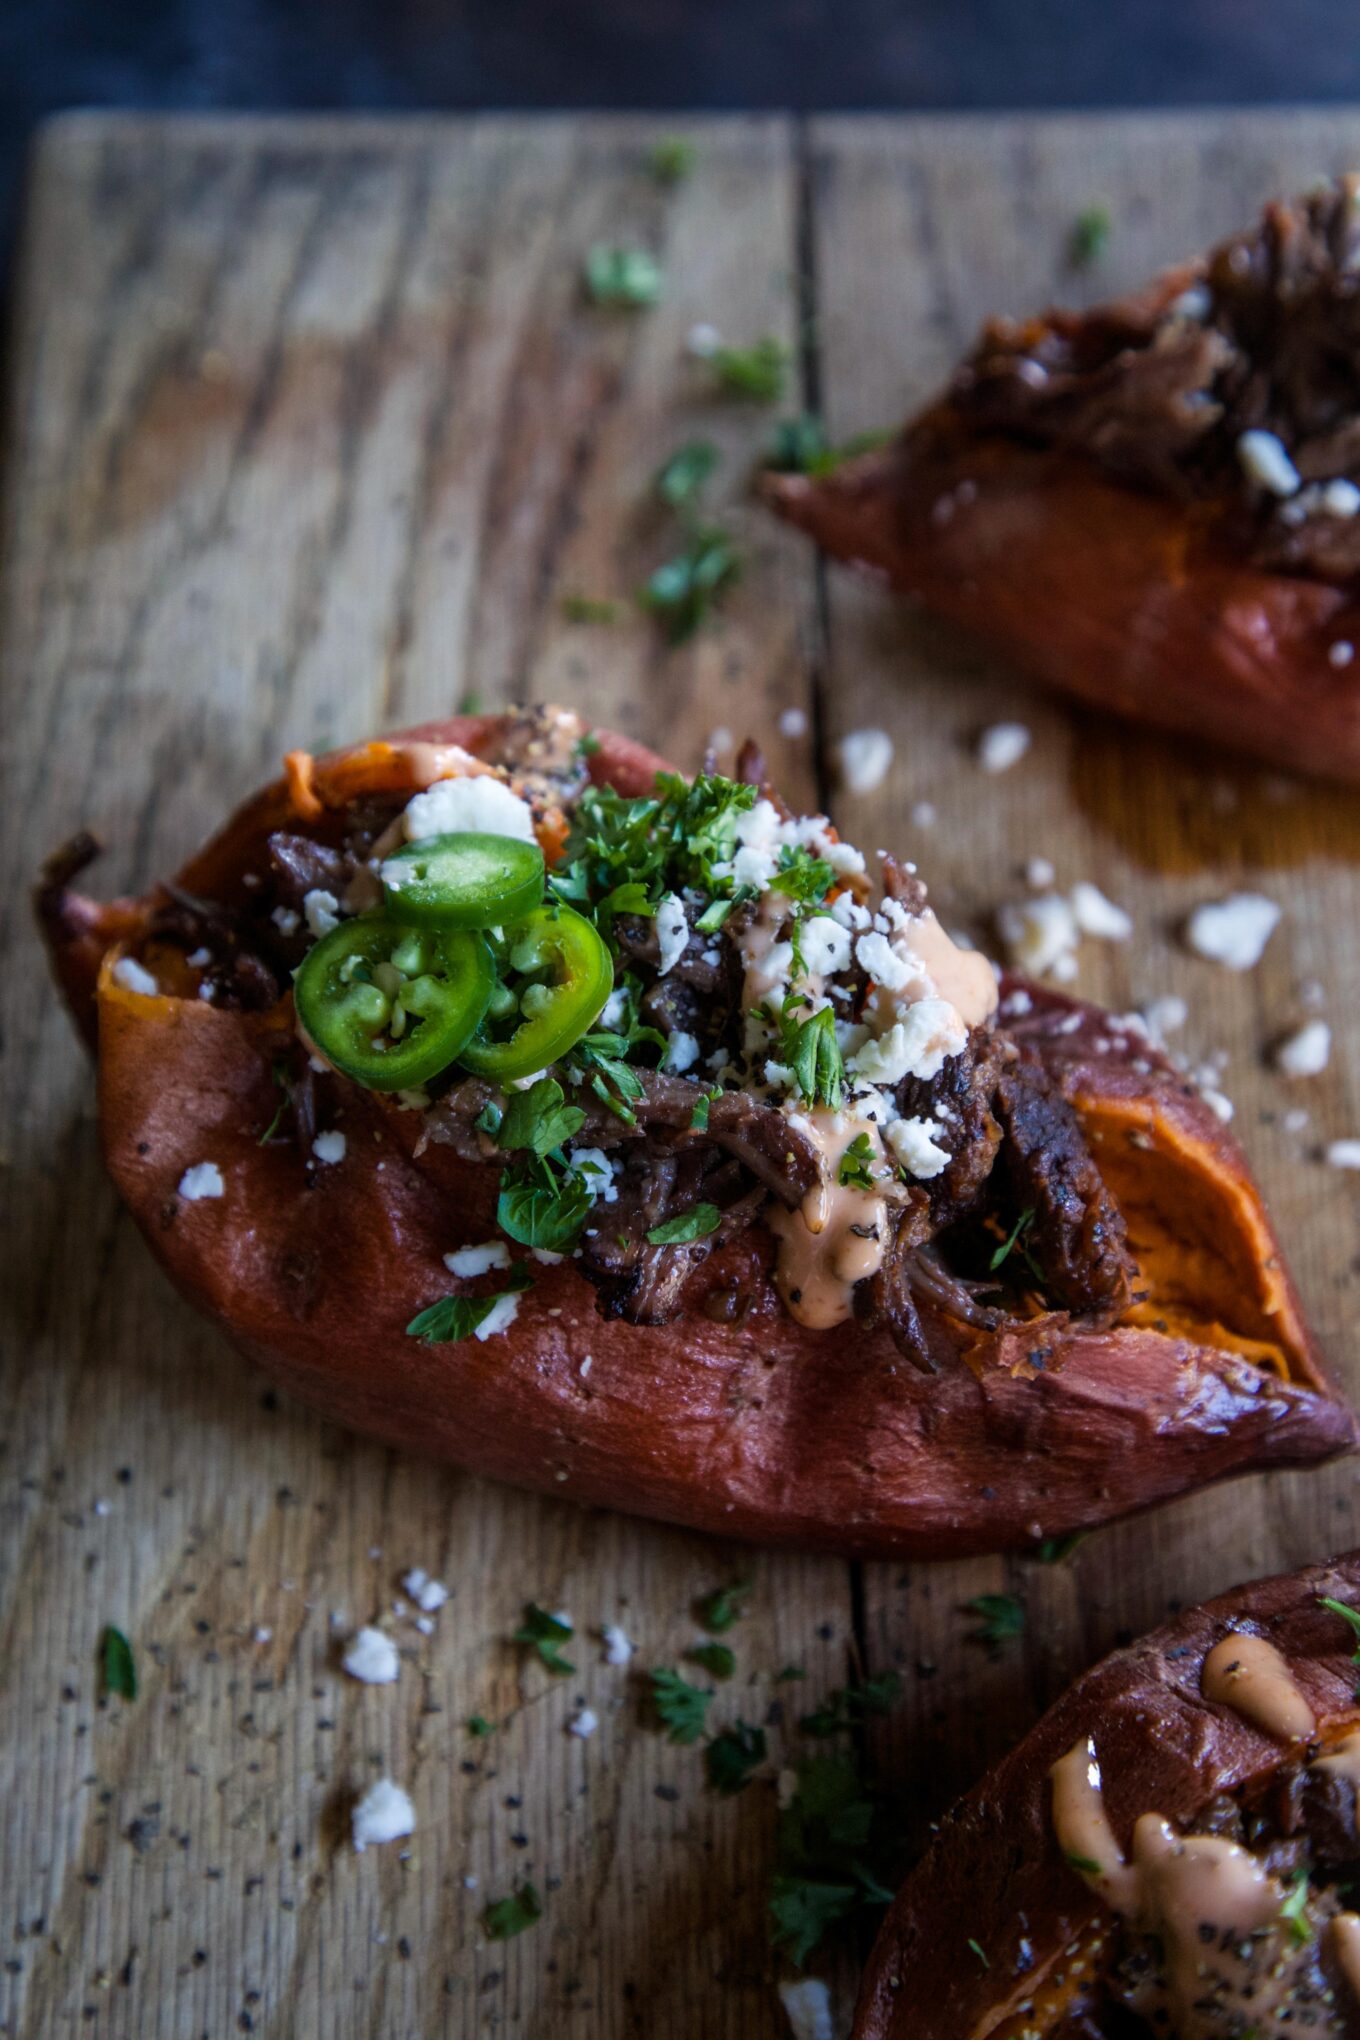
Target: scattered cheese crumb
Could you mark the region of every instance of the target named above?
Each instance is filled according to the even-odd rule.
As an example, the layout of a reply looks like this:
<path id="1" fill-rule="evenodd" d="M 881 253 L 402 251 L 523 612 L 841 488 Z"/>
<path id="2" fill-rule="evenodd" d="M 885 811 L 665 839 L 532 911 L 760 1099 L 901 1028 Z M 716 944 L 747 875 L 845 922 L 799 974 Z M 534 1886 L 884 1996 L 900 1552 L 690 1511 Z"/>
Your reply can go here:
<path id="1" fill-rule="evenodd" d="M 403 1589 L 425 1614 L 432 1614 L 445 1604 L 449 1597 L 449 1592 L 444 1583 L 431 1577 L 422 1568 L 413 1568 L 404 1575 L 401 1582 Z"/>
<path id="2" fill-rule="evenodd" d="M 371 1684 L 393 1683 L 399 1678 L 400 1665 L 397 1650 L 392 1638 L 383 1631 L 370 1625 L 359 1628 L 351 1640 L 342 1660 L 343 1669 L 356 1680 Z"/>
<path id="3" fill-rule="evenodd" d="M 586 1739 L 595 1733 L 599 1725 L 598 1716 L 588 1706 L 580 1705 L 577 1710 L 567 1722 L 566 1727 L 567 1732 L 582 1739 Z"/>
<path id="4" fill-rule="evenodd" d="M 602 1626 L 600 1634 L 604 1648 L 604 1662 L 614 1666 L 624 1666 L 630 1662 L 635 1646 L 622 1628 L 615 1624 L 606 1623 Z"/>
<path id="5" fill-rule="evenodd" d="M 568 1171 L 579 1178 L 595 1199 L 602 1199 L 607 1205 L 617 1201 L 618 1193 L 611 1162 L 603 1149 L 582 1147 L 571 1151 L 568 1158 Z"/>
<path id="6" fill-rule="evenodd" d="M 682 1073 L 690 1069 L 700 1058 L 700 1045 L 696 1036 L 682 1029 L 675 1029 L 668 1037 L 666 1049 L 660 1066 L 667 1072 Z"/>
<path id="7" fill-rule="evenodd" d="M 449 833 L 472 832 L 509 836 L 530 842 L 537 842 L 532 812 L 529 805 L 493 774 L 478 774 L 440 780 L 413 797 L 403 813 L 402 824 L 406 838 L 413 841 Z"/>
<path id="8" fill-rule="evenodd" d="M 444 1264 L 450 1273 L 459 1278 L 474 1278 L 493 1270 L 505 1270 L 511 1265 L 507 1241 L 499 1238 L 479 1245 L 470 1245 L 443 1256 Z"/>
<path id="9" fill-rule="evenodd" d="M 1354 646 L 1350 641 L 1338 640 L 1331 645 L 1328 651 L 1329 662 L 1334 668 L 1341 669 L 1349 666 L 1354 657 Z"/>
<path id="10" fill-rule="evenodd" d="M 190 967 L 201 969 L 207 967 L 212 961 L 212 953 L 207 946 L 201 946 L 188 955 L 186 962 Z"/>
<path id="11" fill-rule="evenodd" d="M 1331 1046 L 1331 1031 L 1328 1023 L 1320 1019 L 1313 1019 L 1304 1024 L 1277 1045 L 1274 1055 L 1275 1066 L 1285 1076 L 1299 1078 L 1317 1075 L 1327 1067 Z"/>
<path id="12" fill-rule="evenodd" d="M 722 337 L 718 328 L 710 322 L 697 322 L 690 328 L 686 343 L 687 352 L 696 359 L 711 359 L 722 346 Z"/>
<path id="13" fill-rule="evenodd" d="M 1017 722 L 1001 722 L 988 727 L 980 733 L 976 748 L 977 762 L 984 771 L 993 774 L 1000 774 L 1014 767 L 1029 750 L 1032 739 L 1029 727 Z"/>
<path id="14" fill-rule="evenodd" d="M 1056 874 L 1054 866 L 1047 858 L 1035 857 L 1030 859 L 1026 865 L 1024 874 L 1027 885 L 1035 892 L 1044 892 L 1053 886 Z"/>
<path id="15" fill-rule="evenodd" d="M 178 1185 L 178 1195 L 187 1203 L 213 1198 L 221 1198 L 224 1194 L 224 1181 L 219 1167 L 210 1161 L 191 1166 L 185 1171 Z"/>
<path id="16" fill-rule="evenodd" d="M 908 1075 L 928 1080 L 936 1075 L 946 1058 L 962 1053 L 968 1035 L 958 1012 L 948 1001 L 929 997 L 914 1002 L 882 1036 L 868 1040 L 846 1061 L 850 1073 L 873 1084 L 895 1085 Z"/>
<path id="17" fill-rule="evenodd" d="M 1360 1169 L 1360 1139 L 1348 1138 L 1332 1142 L 1325 1151 L 1325 1160 L 1335 1168 L 1351 1170 Z"/>
<path id="18" fill-rule="evenodd" d="M 659 902 L 656 911 L 655 922 L 660 954 L 658 976 L 666 976 L 683 955 L 689 938 L 689 928 L 683 904 L 673 893 L 665 893 Z"/>
<path id="19" fill-rule="evenodd" d="M 1283 1115 L 1282 1124 L 1285 1131 L 1292 1134 L 1302 1133 L 1309 1126 L 1311 1115 L 1305 1108 L 1292 1108 Z"/>
<path id="20" fill-rule="evenodd" d="M 390 1779 L 384 1778 L 374 1784 L 353 1808 L 352 1829 L 354 1849 L 362 1853 L 369 1844 L 383 1844 L 409 1835 L 414 1832 L 416 1824 L 414 1808 L 408 1794 Z"/>
<path id="21" fill-rule="evenodd" d="M 1258 963 L 1282 913 L 1277 904 L 1260 894 L 1242 893 L 1196 907 L 1186 924 L 1185 935 L 1189 947 L 1202 956 L 1238 971 L 1251 969 Z"/>
<path id="22" fill-rule="evenodd" d="M 280 905 L 274 908 L 271 917 L 273 924 L 286 938 L 296 934 L 301 924 L 301 917 L 295 909 Z"/>
<path id="23" fill-rule="evenodd" d="M 123 956 L 113 966 L 111 976 L 124 989 L 143 996 L 157 996 L 159 992 L 158 982 L 152 973 L 133 958 Z"/>
<path id="24" fill-rule="evenodd" d="M 892 740 L 884 730 L 871 727 L 848 733 L 841 741 L 838 749 L 841 779 L 848 790 L 856 794 L 867 794 L 877 789 L 883 782 L 891 767 L 894 754 Z"/>
<path id="25" fill-rule="evenodd" d="M 1274 495 L 1284 498 L 1294 495 L 1300 487 L 1300 476 L 1283 443 L 1277 435 L 1261 429 L 1252 429 L 1241 434 L 1236 443 L 1238 461 L 1249 480 Z"/>
<path id="26" fill-rule="evenodd" d="M 1188 1018 L 1188 1004 L 1180 995 L 1164 994 L 1147 1003 L 1142 1010 L 1142 1017 L 1150 1037 L 1156 1045 L 1162 1046 L 1166 1035 L 1181 1028 Z"/>
<path id="27" fill-rule="evenodd" d="M 830 1995 L 827 1983 L 813 1978 L 802 1978 L 795 1980 L 786 1980 L 779 1985 L 779 1995 L 788 2017 L 794 2040 L 834 2040 Z"/>
<path id="28" fill-rule="evenodd" d="M 889 1122 L 884 1131 L 885 1138 L 903 1167 L 914 1178 L 928 1180 L 939 1174 L 950 1161 L 948 1150 L 936 1144 L 937 1138 L 944 1130 L 940 1121 L 917 1116 L 909 1119 L 898 1118 Z"/>
<path id="29" fill-rule="evenodd" d="M 1121 941 L 1128 939 L 1134 929 L 1130 914 L 1109 900 L 1091 881 L 1080 881 L 1071 889 L 1070 904 L 1078 927 L 1082 933 L 1104 940 Z"/>
<path id="30" fill-rule="evenodd" d="M 1004 904 L 997 914 L 998 929 L 1011 961 L 1035 977 L 1050 974 L 1068 978 L 1075 973 L 1079 931 L 1073 910 L 1067 899 L 1056 893 L 1025 901 Z"/>
<path id="31" fill-rule="evenodd" d="M 726 726 L 719 726 L 711 731 L 708 740 L 708 747 L 714 752 L 719 754 L 732 751 L 734 741 L 732 733 Z"/>
<path id="32" fill-rule="evenodd" d="M 914 827 L 924 830 L 933 827 L 937 819 L 937 810 L 934 804 L 926 800 L 915 802 L 910 811 L 910 819 Z"/>
<path id="33" fill-rule="evenodd" d="M 261 1625 L 255 1627 L 252 1633 L 252 1641 L 258 1644 L 266 1644 L 273 1640 L 273 1628 Z"/>
<path id="34" fill-rule="evenodd" d="M 506 1331 L 517 1317 L 521 1300 L 520 1293 L 510 1292 L 496 1298 L 490 1311 L 474 1329 L 474 1336 L 481 1342 Z"/>
<path id="35" fill-rule="evenodd" d="M 804 709 L 792 707 L 783 711 L 778 718 L 778 727 L 781 734 L 790 739 L 799 739 L 806 733 L 808 726 L 808 719 Z"/>
<path id="36" fill-rule="evenodd" d="M 1223 1123 L 1229 1123 L 1234 1116 L 1235 1108 L 1232 1101 L 1220 1090 L 1213 1086 L 1201 1086 L 1201 1095 L 1204 1101 Z"/>
<path id="37" fill-rule="evenodd" d="M 330 1165 L 337 1164 L 344 1158 L 347 1144 L 345 1134 L 337 1130 L 328 1130 L 317 1134 L 313 1143 L 312 1152 L 314 1159 L 321 1163 Z"/>
<path id="38" fill-rule="evenodd" d="M 327 889 L 315 888 L 306 893 L 303 900 L 303 912 L 310 932 L 319 939 L 336 928 L 339 923 L 339 903 L 337 897 Z"/>

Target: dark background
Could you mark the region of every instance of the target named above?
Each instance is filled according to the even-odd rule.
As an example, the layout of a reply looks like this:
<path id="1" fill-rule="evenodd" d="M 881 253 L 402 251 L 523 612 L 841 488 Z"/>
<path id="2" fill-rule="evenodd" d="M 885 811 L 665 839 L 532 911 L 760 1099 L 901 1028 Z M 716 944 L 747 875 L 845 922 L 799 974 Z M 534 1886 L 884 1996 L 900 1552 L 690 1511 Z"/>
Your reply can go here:
<path id="1" fill-rule="evenodd" d="M 0 258 L 12 226 L 26 141 L 36 120 L 76 104 L 160 108 L 372 108 L 954 108 L 1322 101 L 1360 97 L 1360 9 L 1355 0 L 384 0 L 0 0 Z"/>

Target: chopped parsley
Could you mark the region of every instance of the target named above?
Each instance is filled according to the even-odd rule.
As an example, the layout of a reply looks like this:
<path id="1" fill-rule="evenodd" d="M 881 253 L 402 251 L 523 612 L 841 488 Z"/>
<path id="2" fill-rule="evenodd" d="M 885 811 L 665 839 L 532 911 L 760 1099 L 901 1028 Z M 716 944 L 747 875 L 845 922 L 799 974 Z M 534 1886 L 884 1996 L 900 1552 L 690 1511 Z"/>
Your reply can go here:
<path id="1" fill-rule="evenodd" d="M 697 1132 L 706 1132 L 708 1128 L 711 1099 L 713 1094 L 704 1092 L 695 1102 L 691 1112 L 690 1129 Z"/>
<path id="2" fill-rule="evenodd" d="M 477 1738 L 484 1738 L 490 1736 L 494 1731 L 494 1725 L 483 1716 L 478 1713 L 468 1717 L 465 1725 L 468 1733 Z"/>
<path id="3" fill-rule="evenodd" d="M 731 535 L 719 526 L 697 525 L 690 530 L 682 550 L 653 571 L 638 596 L 642 607 L 656 617 L 672 647 L 686 642 L 696 632 L 722 592 L 740 576 L 740 561 Z"/>
<path id="4" fill-rule="evenodd" d="M 512 1938 L 537 1922 L 542 1916 L 542 1902 L 534 1885 L 527 1881 L 508 1896 L 487 1906 L 483 1914 L 483 1925 L 488 1939 L 498 1942 Z"/>
<path id="5" fill-rule="evenodd" d="M 838 1169 L 838 1181 L 841 1186 L 869 1190 L 873 1187 L 871 1165 L 874 1159 L 874 1145 L 868 1131 L 861 1131 L 849 1144 L 842 1155 Z"/>
<path id="6" fill-rule="evenodd" d="M 1331 1597 L 1319 1597 L 1320 1605 L 1350 1624 L 1357 1646 L 1352 1658 L 1352 1664 L 1360 1669 L 1360 1610 Z M 1360 1683 L 1357 1683 L 1355 1698 L 1360 1699 Z"/>
<path id="7" fill-rule="evenodd" d="M 561 1617 L 549 1613 L 535 1603 L 525 1604 L 521 1626 L 514 1632 L 513 1641 L 532 1648 L 546 1669 L 556 1676 L 572 1674 L 576 1667 L 561 1655 L 560 1645 L 571 1640 L 574 1633 L 572 1625 Z"/>
<path id="8" fill-rule="evenodd" d="M 654 306 L 661 295 L 662 273 L 654 255 L 642 248 L 598 244 L 589 251 L 585 266 L 586 289 L 595 303 L 609 307 L 635 309 Z"/>
<path id="9" fill-rule="evenodd" d="M 900 1674 L 891 1671 L 833 1690 L 821 1707 L 800 1718 L 799 1727 L 803 1733 L 821 1738 L 856 1728 L 867 1716 L 887 1714 L 902 1691 Z"/>
<path id="10" fill-rule="evenodd" d="M 712 1691 L 692 1686 L 673 1668 L 656 1668 L 650 1673 L 652 1705 L 670 1743 L 687 1746 L 697 1742 L 705 1732 L 707 1709 L 713 1697 Z"/>
<path id="11" fill-rule="evenodd" d="M 757 1768 L 764 1762 L 767 1751 L 766 1737 L 763 1729 L 740 1720 L 722 1731 L 707 1744 L 704 1754 L 706 1776 L 711 1787 L 724 1795 L 735 1795 L 748 1784 Z"/>
<path id="12" fill-rule="evenodd" d="M 1095 205 L 1082 211 L 1074 221 L 1069 235 L 1068 254 L 1072 266 L 1079 268 L 1090 266 L 1104 254 L 1110 238 L 1112 223 L 1108 209 L 1102 205 Z"/>
<path id="13" fill-rule="evenodd" d="M 291 1102 L 291 1090 L 288 1080 L 288 1067 L 285 1059 L 275 1057 L 271 1064 L 271 1074 L 273 1082 L 281 1095 L 271 1120 L 259 1138 L 258 1145 L 262 1147 L 270 1143 L 277 1132 L 284 1114 Z"/>
<path id="14" fill-rule="evenodd" d="M 1064 1851 L 1065 1860 L 1074 1870 L 1087 1875 L 1100 1875 L 1102 1867 L 1095 1859 L 1072 1851 Z"/>
<path id="15" fill-rule="evenodd" d="M 691 173 L 697 160 L 697 146 L 684 136 L 670 136 L 659 139 L 649 152 L 648 166 L 655 181 L 664 186 L 673 186 L 685 180 Z"/>
<path id="16" fill-rule="evenodd" d="M 743 1604 L 752 1593 L 752 1583 L 748 1580 L 742 1580 L 715 1590 L 697 1603 L 696 1612 L 701 1625 L 709 1632 L 720 1635 L 732 1628 L 743 1612 Z"/>
<path id="17" fill-rule="evenodd" d="M 717 1207 L 707 1202 L 700 1202 L 684 1212 L 651 1228 L 646 1235 L 648 1242 L 654 1245 L 666 1245 L 690 1243 L 711 1235 L 721 1223 L 721 1214 Z"/>
<path id="18" fill-rule="evenodd" d="M 513 1265 L 506 1275 L 506 1286 L 495 1294 L 478 1298 L 451 1295 L 440 1300 L 417 1315 L 406 1327 L 407 1336 L 419 1338 L 428 1345 L 456 1342 L 472 1335 L 487 1318 L 495 1306 L 506 1298 L 531 1286 L 533 1278 L 527 1266 L 521 1262 Z"/>
<path id="19" fill-rule="evenodd" d="M 776 472 L 812 473 L 827 451 L 826 434 L 820 418 L 813 414 L 802 415 L 779 420 L 774 427 L 764 461 L 765 467 Z"/>
<path id="20" fill-rule="evenodd" d="M 527 1246 L 557 1253 L 567 1253 L 575 1244 L 593 1203 L 591 1188 L 581 1172 L 557 1170 L 549 1159 L 527 1158 L 503 1173 L 497 1207 L 497 1222 L 503 1233 Z"/>
<path id="21" fill-rule="evenodd" d="M 1079 1530 L 1066 1535 L 1044 1539 L 1038 1547 L 1035 1556 L 1040 1563 L 1052 1565 L 1065 1563 L 1086 1539 L 1090 1532 Z"/>
<path id="22" fill-rule="evenodd" d="M 729 1646 L 716 1641 L 707 1641 L 694 1646 L 685 1654 L 692 1660 L 700 1665 L 714 1677 L 725 1681 L 733 1676 L 736 1665 L 735 1654 Z"/>
<path id="23" fill-rule="evenodd" d="M 804 1666 L 790 1663 L 782 1667 L 775 1677 L 775 1684 L 781 1684 L 802 1680 L 807 1676 Z"/>
<path id="24" fill-rule="evenodd" d="M 844 1082 L 844 1062 L 836 1039 L 834 1014 L 828 1005 L 805 1019 L 799 1018 L 791 1000 L 781 1015 L 780 1022 L 783 1059 L 792 1072 L 800 1094 L 807 1104 L 822 1103 L 837 1110 L 842 1102 Z"/>
<path id="25" fill-rule="evenodd" d="M 566 621 L 582 625 L 609 625 L 616 621 L 618 614 L 618 604 L 606 598 L 596 598 L 577 593 L 568 593 L 561 598 L 561 612 Z M 582 754 L 582 746 L 593 742 L 593 750 L 599 750 L 598 739 L 585 738 L 577 747 L 578 754 Z M 584 755 L 592 754 L 588 750 Z"/>
<path id="26" fill-rule="evenodd" d="M 834 882 L 835 874 L 831 864 L 802 845 L 786 845 L 781 852 L 778 869 L 770 881 L 770 888 L 787 896 L 797 903 L 812 906 L 820 905 Z"/>
<path id="27" fill-rule="evenodd" d="M 975 1938 L 969 1937 L 967 1944 L 970 1950 L 974 1955 L 984 1970 L 990 1970 L 991 1966 L 990 1961 L 984 1950 Z"/>
<path id="28" fill-rule="evenodd" d="M 576 743 L 573 748 L 573 757 L 577 759 L 587 758 L 597 755 L 602 748 L 599 736 L 594 731 L 587 731 Z"/>
<path id="29" fill-rule="evenodd" d="M 989 1272 L 997 1272 L 1014 1252 L 1018 1252 L 1033 1278 L 1042 1283 L 1042 1272 L 1036 1263 L 1026 1241 L 1026 1236 L 1033 1225 L 1036 1215 L 1035 1207 L 1027 1207 L 1018 1217 L 1010 1233 L 992 1254 L 988 1263 Z"/>
<path id="30" fill-rule="evenodd" d="M 736 827 L 740 815 L 756 805 L 756 788 L 715 775 L 702 775 L 689 782 L 677 774 L 659 773 L 652 794 L 628 799 L 609 787 L 586 786 L 573 816 L 562 862 L 549 881 L 552 894 L 600 922 L 604 902 L 612 902 L 606 917 L 620 911 L 650 911 L 667 889 L 690 887 L 711 895 L 740 891 L 715 876 L 714 866 L 730 862 L 736 843 Z M 617 896 L 625 887 L 637 905 L 622 906 Z"/>
<path id="31" fill-rule="evenodd" d="M 566 1105 L 562 1087 L 554 1078 L 542 1077 L 526 1090 L 514 1090 L 509 1096 L 497 1134 L 498 1145 L 505 1149 L 525 1149 L 542 1159 L 558 1150 L 579 1131 L 585 1120 L 585 1113 L 580 1107 Z"/>
<path id="32" fill-rule="evenodd" d="M 791 358 L 788 346 L 772 336 L 765 336 L 748 348 L 721 346 L 712 354 L 711 363 L 722 389 L 733 396 L 764 402 L 773 402 L 782 395 Z"/>
<path id="33" fill-rule="evenodd" d="M 798 1786 L 791 1803 L 780 1814 L 777 1835 L 777 1869 L 770 1885 L 771 1938 L 801 1968 L 832 1925 L 868 1908 L 876 1909 L 889 1903 L 899 1874 L 892 1843 L 897 1828 L 884 1805 L 866 1789 L 858 1764 L 848 1753 L 821 1753 L 797 1766 Z"/>
<path id="34" fill-rule="evenodd" d="M 654 484 L 655 490 L 662 502 L 675 509 L 682 509 L 694 503 L 707 481 L 715 471 L 720 461 L 719 448 L 711 441 L 702 439 L 684 443 L 672 454 L 657 473 Z"/>
<path id="35" fill-rule="evenodd" d="M 1314 1933 L 1313 1925 L 1306 1912 L 1310 1894 L 1309 1876 L 1307 1869 L 1299 1869 L 1295 1874 L 1280 1908 L 1280 1918 L 1287 1926 L 1294 1941 L 1301 1945 L 1312 1940 Z"/>
<path id="36" fill-rule="evenodd" d="M 994 1648 L 1023 1634 L 1026 1621 L 1025 1606 L 1016 1594 L 979 1594 L 964 1604 L 965 1611 L 979 1617 L 979 1627 L 971 1633 L 972 1640 Z"/>
<path id="37" fill-rule="evenodd" d="M 100 1647 L 101 1688 L 104 1695 L 116 1695 L 129 1701 L 136 1700 L 138 1691 L 138 1680 L 134 1655 L 130 1641 L 122 1631 L 113 1625 L 107 1625 L 102 1633 Z"/>

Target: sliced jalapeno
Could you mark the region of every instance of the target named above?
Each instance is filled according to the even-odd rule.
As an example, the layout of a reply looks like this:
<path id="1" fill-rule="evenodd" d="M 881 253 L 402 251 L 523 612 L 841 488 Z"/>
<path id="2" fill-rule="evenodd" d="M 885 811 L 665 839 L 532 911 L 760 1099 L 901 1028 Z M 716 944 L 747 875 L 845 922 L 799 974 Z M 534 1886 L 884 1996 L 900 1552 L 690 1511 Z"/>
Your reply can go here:
<path id="1" fill-rule="evenodd" d="M 457 1057 L 466 1068 L 501 1083 L 534 1073 L 555 1061 L 592 1027 L 613 989 L 613 965 L 607 948 L 593 924 L 566 906 L 540 907 L 518 926 L 506 928 L 500 947 L 501 978 L 481 1026 Z"/>
<path id="2" fill-rule="evenodd" d="M 411 927 L 377 913 L 341 922 L 310 950 L 294 976 L 295 1005 L 303 1030 L 319 1052 L 338 1069 L 365 1087 L 383 1091 L 413 1088 L 450 1066 L 487 1012 L 495 984 L 494 963 L 484 938 L 471 931 Z"/>
<path id="3" fill-rule="evenodd" d="M 536 843 L 491 833 L 461 832 L 420 839 L 402 847 L 384 860 L 381 873 L 388 911 L 406 922 L 424 926 L 478 929 L 509 926 L 530 914 L 543 901 L 544 855 Z"/>

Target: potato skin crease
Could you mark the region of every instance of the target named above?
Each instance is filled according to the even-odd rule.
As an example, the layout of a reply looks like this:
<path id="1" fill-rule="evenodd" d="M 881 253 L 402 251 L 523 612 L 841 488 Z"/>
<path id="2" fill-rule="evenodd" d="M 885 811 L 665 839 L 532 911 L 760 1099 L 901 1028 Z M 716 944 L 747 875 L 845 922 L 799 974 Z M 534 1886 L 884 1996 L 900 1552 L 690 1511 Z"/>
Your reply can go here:
<path id="1" fill-rule="evenodd" d="M 1154 1810 L 1180 1826 L 1192 1821 L 1216 1796 L 1267 1778 L 1296 1752 L 1199 1691 L 1203 1662 L 1213 1646 L 1234 1629 L 1255 1631 L 1278 1649 L 1316 1716 L 1318 1736 L 1360 1718 L 1349 1626 L 1318 1603 L 1322 1597 L 1360 1604 L 1360 1551 L 1329 1563 L 1254 1582 L 1206 1602 L 1104 1659 L 1074 1683 L 1020 1743 L 946 1815 L 932 1844 L 906 1880 L 880 1931 L 861 1984 L 852 2040 L 981 2040 L 1025 1995 L 1054 1956 L 1108 1914 L 1065 1861 L 1051 1819 L 1050 1766 L 1086 1734 L 1095 1737 L 1106 1810 L 1122 1847 L 1139 1815 Z M 992 1965 L 985 1971 L 967 1944 L 973 1939 Z"/>
<path id="2" fill-rule="evenodd" d="M 101 913 L 111 940 L 125 940 L 145 908 L 123 900 L 104 910 L 51 887 L 41 912 L 57 976 L 79 1023 L 97 1008 L 99 1105 L 105 1163 L 154 1253 L 182 1293 L 296 1396 L 345 1426 L 516 1484 L 741 1538 L 869 1556 L 939 1556 L 1000 1550 L 1086 1527 L 1249 1467 L 1312 1463 L 1354 1448 L 1355 1425 L 1321 1363 L 1240 1150 L 1203 1101 L 1143 1043 L 1096 1052 L 1106 1021 L 1100 1012 L 1031 986 L 1032 1010 L 1013 1030 L 1037 1047 L 1093 1133 L 1116 1142 L 1124 1167 L 1154 1142 L 1168 1182 L 1215 1211 L 1231 1290 L 1282 1353 L 1287 1374 L 1264 1371 L 1190 1328 L 1136 1323 L 1096 1332 L 1057 1313 L 983 1333 L 940 1316 L 931 1330 L 946 1363 L 929 1378 L 903 1362 L 886 1329 L 810 1331 L 783 1312 L 771 1280 L 774 1245 L 764 1226 L 705 1264 L 716 1283 L 729 1253 L 745 1254 L 752 1305 L 739 1322 L 717 1322 L 695 1309 L 656 1329 L 598 1316 L 593 1288 L 571 1263 L 538 1267 L 508 1333 L 430 1348 L 405 1334 L 408 1322 L 452 1287 L 442 1256 L 493 1234 L 498 1171 L 433 1145 L 415 1157 L 420 1116 L 337 1078 L 320 1077 L 321 1122 L 346 1134 L 344 1159 L 316 1168 L 290 1143 L 259 1144 L 277 1104 L 270 1059 L 291 1022 L 289 1001 L 267 1014 L 128 992 L 99 964 Z M 185 889 L 207 895 L 257 862 L 267 833 L 294 812 L 282 781 L 257 794 L 179 874 Z M 649 790 L 661 759 L 604 730 L 590 771 L 629 795 Z M 317 760 L 317 783 L 362 790 L 391 766 L 381 742 Z M 482 716 L 401 733 L 494 756 L 500 721 Z M 212 1160 L 225 1180 L 224 1197 L 187 1204 L 175 1194 L 185 1169 Z"/>
<path id="3" fill-rule="evenodd" d="M 1328 657 L 1333 643 L 1360 641 L 1360 606 L 1345 587 L 1253 566 L 1236 557 L 1198 507 L 1163 499 L 1105 475 L 1089 458 L 968 431 L 945 399 L 921 415 L 892 446 L 823 477 L 771 475 L 763 486 L 772 506 L 836 559 L 858 566 L 970 632 L 1032 678 L 1097 708 L 1263 759 L 1274 767 L 1353 784 L 1360 779 L 1360 667 L 1336 667 Z M 933 513 L 945 500 L 953 506 L 947 519 Z"/>

